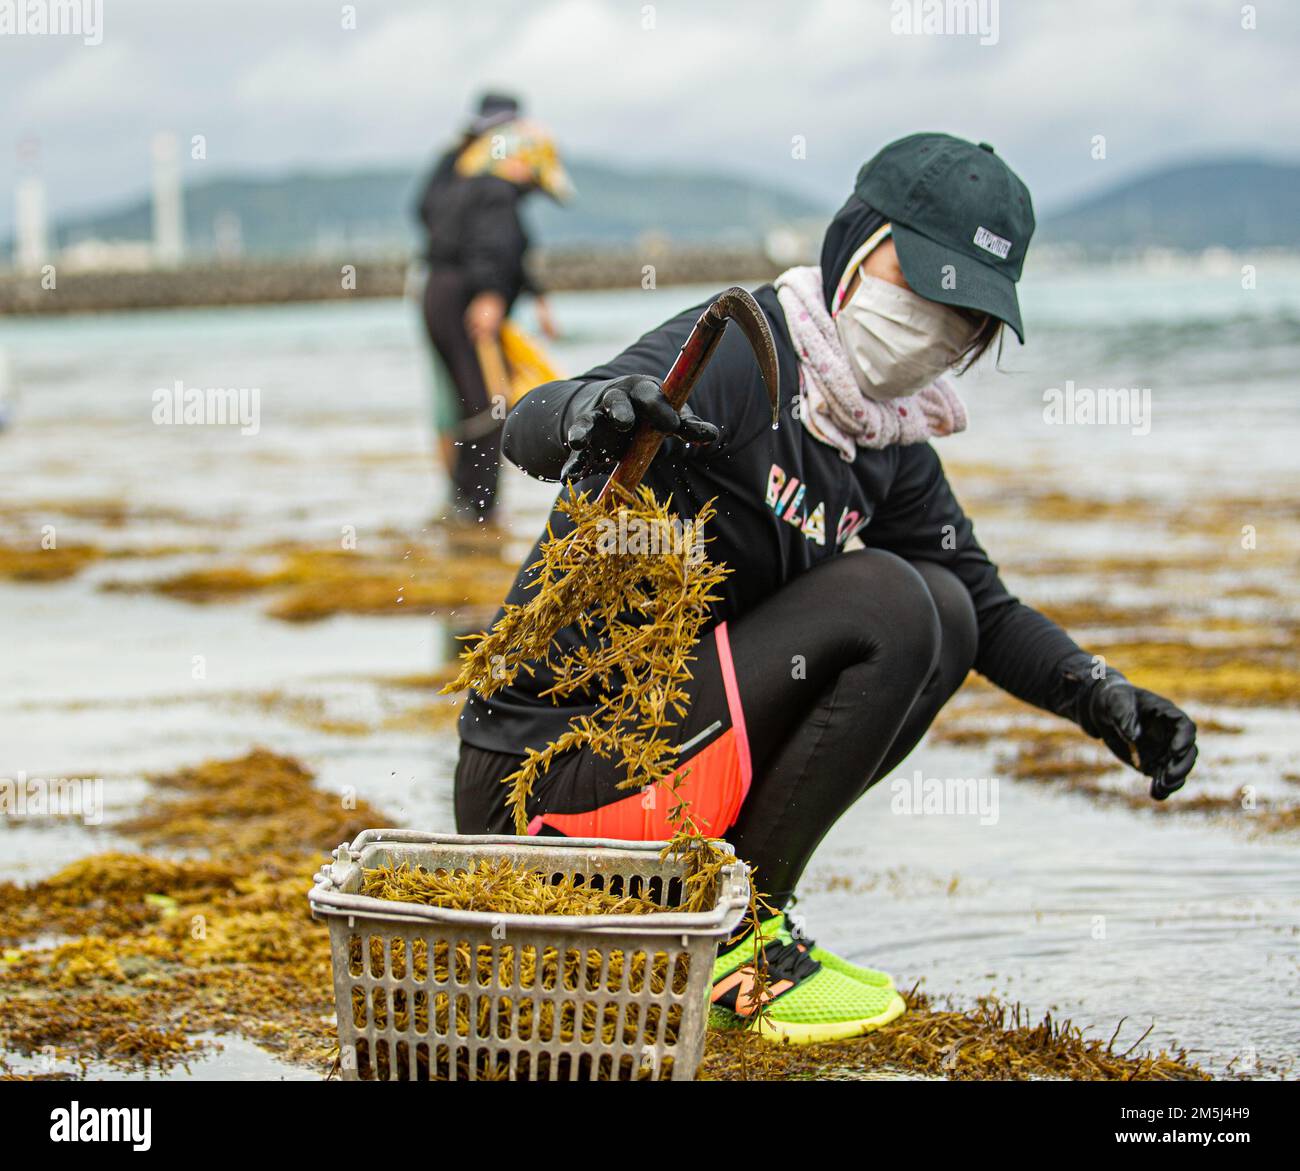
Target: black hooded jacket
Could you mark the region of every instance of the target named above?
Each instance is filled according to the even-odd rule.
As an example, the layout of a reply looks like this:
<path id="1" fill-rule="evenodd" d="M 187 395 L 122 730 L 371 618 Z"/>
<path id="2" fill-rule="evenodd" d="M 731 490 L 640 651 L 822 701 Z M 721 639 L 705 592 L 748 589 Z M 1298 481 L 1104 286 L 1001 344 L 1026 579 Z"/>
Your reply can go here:
<path id="1" fill-rule="evenodd" d="M 851 537 L 909 560 L 929 560 L 950 568 L 969 590 L 980 629 L 975 668 L 1003 689 L 1035 705 L 1075 719 L 1091 660 L 1060 627 L 1009 594 L 946 480 L 939 457 L 930 443 L 859 450 L 851 463 L 807 432 L 795 412 L 799 389 L 798 361 L 776 293 L 769 284 L 755 292 L 774 334 L 780 369 L 781 425 L 773 430 L 768 398 L 751 347 L 738 329 L 728 329 L 690 398 L 696 414 L 720 427 L 720 440 L 707 448 L 658 455 L 642 481 L 685 518 L 713 499 L 718 513 L 706 532 L 710 557 L 731 567 L 710 623 L 734 620 L 813 565 L 841 553 Z M 508 416 L 502 448 L 506 457 L 535 477 L 557 479 L 567 455 L 563 439 L 573 418 L 599 392 L 592 388 L 602 380 L 635 373 L 664 377 L 704 306 L 687 309 L 639 339 L 621 354 L 577 379 L 551 383 L 532 390 Z M 586 706 L 558 707 L 541 697 L 552 676 L 541 668 L 485 700 L 471 692 L 459 724 L 463 740 L 482 748 L 515 753 L 553 741 Z M 823 260 L 829 299 L 848 258 L 882 221 L 876 212 L 851 199 L 828 231 Z M 530 597 L 524 568 L 506 598 L 520 605 Z M 577 645 L 579 633 L 569 628 L 557 638 L 562 650 Z M 599 491 L 603 474 L 578 483 L 579 490 Z M 557 534 L 568 530 L 565 517 L 553 511 L 550 523 Z M 536 547 L 523 564 L 537 560 Z"/>
<path id="2" fill-rule="evenodd" d="M 460 176 L 454 171 L 459 148 L 447 152 L 438 162 L 424 188 L 416 211 L 428 234 L 425 255 L 431 266 L 453 268 L 463 273 L 469 298 L 483 291 L 497 291 L 509 305 L 524 291 L 536 294 L 541 292 L 527 270 L 525 259 L 530 242 L 520 216 L 520 202 L 532 190 L 491 174 Z"/>

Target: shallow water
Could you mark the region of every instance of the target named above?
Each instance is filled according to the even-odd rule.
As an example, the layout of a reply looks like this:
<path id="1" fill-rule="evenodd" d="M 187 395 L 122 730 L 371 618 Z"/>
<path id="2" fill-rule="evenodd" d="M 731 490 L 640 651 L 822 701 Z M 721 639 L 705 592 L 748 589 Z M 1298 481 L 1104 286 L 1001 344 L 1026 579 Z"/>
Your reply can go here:
<path id="1" fill-rule="evenodd" d="M 1236 1059 L 1238 1070 L 1289 1069 L 1300 1046 L 1300 1006 L 1297 995 L 1300 878 L 1294 841 L 1252 838 L 1199 822 L 1097 807 L 1080 795 L 1004 780 L 998 787 L 997 822 L 985 826 L 977 816 L 913 816 L 891 812 L 891 780 L 878 785 L 836 826 L 817 855 L 799 905 L 820 943 L 863 963 L 889 970 L 902 987 L 923 979 L 926 990 L 973 998 L 994 990 L 1004 999 L 1090 1027 L 1093 1034 L 1107 1036 L 1126 1017 L 1116 1048 L 1125 1050 L 1152 1024 L 1148 1045 L 1187 1047 L 1192 1057 L 1215 1070 Z M 995 773 L 985 752 L 924 744 L 899 771 L 907 782 L 919 768 L 924 778 L 979 777 Z"/>
<path id="2" fill-rule="evenodd" d="M 18 1057 L 7 1058 L 14 1074 L 25 1076 L 60 1076 L 108 1081 L 133 1080 L 146 1076 L 158 1080 L 233 1081 L 294 1081 L 319 1080 L 317 1072 L 280 1061 L 255 1045 L 237 1036 L 203 1033 L 195 1035 L 194 1040 L 204 1045 L 200 1053 L 181 1065 L 147 1075 L 125 1070 L 105 1062 L 91 1061 L 83 1065 L 70 1060 L 44 1056 L 30 1058 Z"/>
<path id="3" fill-rule="evenodd" d="M 1164 818 L 1009 779 L 997 787 L 997 819 L 892 814 L 887 781 L 850 813 L 827 839 L 806 882 L 801 905 L 822 942 L 935 992 L 970 999 L 991 991 L 1109 1033 L 1123 1017 L 1122 1048 L 1155 1022 L 1148 1044 L 1183 1044 L 1212 1068 L 1285 1069 L 1297 1051 L 1300 885 L 1295 838 L 1266 838 L 1201 818 Z M 56 524 L 60 543 L 142 548 L 213 546 L 236 553 L 286 541 L 330 545 L 349 524 L 364 542 L 388 531 L 416 540 L 442 506 L 431 466 L 425 361 L 411 306 L 395 301 L 0 322 L 0 346 L 10 351 L 22 390 L 16 426 L 0 436 L 0 541 L 34 546 L 44 523 Z M 429 671 L 447 659 L 448 633 L 433 620 L 344 617 L 298 626 L 265 618 L 256 602 L 195 606 L 147 595 L 100 592 L 101 582 L 161 574 L 201 558 L 181 553 L 152 562 L 102 561 L 68 582 L 0 586 L 0 645 L 5 648 L 0 776 L 103 776 L 105 825 L 7 823 L 0 831 L 0 877 L 33 879 L 89 852 L 121 846 L 110 826 L 143 795 L 143 773 L 244 752 L 255 742 L 302 758 L 330 789 L 350 787 L 407 826 L 451 829 L 452 724 L 430 733 L 379 729 L 395 702 L 384 678 Z M 1145 494 L 1161 509 L 1231 485 L 1235 494 L 1294 499 L 1299 425 L 1293 375 L 1300 358 L 1300 273 L 1271 273 L 1248 296 L 1234 274 L 1033 277 L 1024 291 L 1032 348 L 1007 350 L 1001 374 L 979 371 L 966 383 L 972 430 L 943 443 L 945 458 L 974 466 L 996 464 L 1070 492 L 1117 500 Z M 568 369 L 580 370 L 703 293 L 702 289 L 556 296 L 557 314 L 572 332 L 555 354 Z M 1149 530 L 1045 523 L 1003 508 L 978 527 L 994 555 L 1082 555 L 1149 542 Z M 1154 412 L 1147 436 L 1116 426 L 1047 426 L 1042 416 L 1042 391 L 1072 377 L 1079 385 L 1150 385 Z M 151 422 L 152 392 L 179 379 L 189 386 L 259 387 L 262 410 L 258 435 L 211 427 L 158 427 Z M 1229 745 L 1243 772 L 1274 783 L 1300 760 L 1299 724 L 1287 710 L 1241 713 L 1246 730 Z M 993 778 L 995 751 L 924 744 L 900 776 Z M 539 530 L 552 490 L 510 473 L 506 486 L 513 546 L 522 553 Z M 320 701 L 330 716 L 372 725 L 364 736 L 322 730 L 266 696 Z M 113 526 L 59 509 L 69 501 L 120 501 L 126 514 Z M 248 1077 L 286 1073 L 230 1044 L 217 1063 Z M 1238 534 L 1165 533 L 1217 557 Z M 1095 579 L 1038 583 L 1065 596 L 1110 591 Z M 1134 599 L 1180 600 L 1162 585 L 1129 588 Z"/>

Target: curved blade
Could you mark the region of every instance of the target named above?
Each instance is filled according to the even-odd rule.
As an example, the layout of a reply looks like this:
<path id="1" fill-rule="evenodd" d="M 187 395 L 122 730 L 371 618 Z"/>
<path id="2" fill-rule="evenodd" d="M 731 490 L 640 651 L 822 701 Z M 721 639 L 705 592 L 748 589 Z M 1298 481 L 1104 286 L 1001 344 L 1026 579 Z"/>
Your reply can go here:
<path id="1" fill-rule="evenodd" d="M 739 287 L 732 287 L 718 296 L 701 314 L 662 384 L 662 392 L 674 409 L 680 411 L 703 370 L 711 359 L 729 321 L 737 322 L 752 347 L 771 402 L 774 428 L 779 422 L 779 372 L 774 338 L 764 312 L 750 293 Z M 601 493 L 601 498 L 610 497 L 614 485 L 630 490 L 639 483 L 665 436 L 646 424 L 642 423 Z"/>
<path id="2" fill-rule="evenodd" d="M 774 338 L 766 316 L 752 295 L 739 286 L 727 290 L 714 301 L 709 310 L 735 322 L 745 334 L 753 350 L 770 399 L 774 426 L 778 425 L 780 403 L 779 370 Z"/>

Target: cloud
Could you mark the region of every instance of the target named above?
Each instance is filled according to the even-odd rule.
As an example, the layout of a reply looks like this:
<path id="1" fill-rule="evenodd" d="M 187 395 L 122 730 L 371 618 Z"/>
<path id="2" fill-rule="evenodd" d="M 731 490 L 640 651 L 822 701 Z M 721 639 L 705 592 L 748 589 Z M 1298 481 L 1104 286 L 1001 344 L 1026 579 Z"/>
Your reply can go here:
<path id="1" fill-rule="evenodd" d="M 1242 29 L 1242 6 L 1233 0 L 1187 0 L 1177 5 L 1137 5 L 1128 0 L 1092 0 L 1087 4 L 1000 0 L 997 44 L 982 46 L 975 36 L 894 36 L 888 0 L 659 0 L 501 0 L 475 6 L 462 0 L 356 0 L 357 28 L 345 29 L 335 0 L 300 0 L 161 3 L 154 0 L 114 0 L 100 48 L 42 40 L 0 45 L 0 125 L 43 139 L 42 164 L 56 204 L 112 199 L 144 187 L 149 134 L 160 128 L 207 136 L 211 172 L 422 162 L 461 125 L 471 98 L 483 85 L 516 88 L 572 154 L 616 163 L 721 168 L 817 192 L 829 203 L 846 190 L 859 163 L 885 141 L 916 129 L 942 129 L 993 142 L 1029 182 L 1040 208 L 1171 159 L 1222 152 L 1276 152 L 1286 145 L 1278 129 L 1300 125 L 1300 92 L 1293 63 L 1300 48 L 1300 8 L 1289 0 L 1259 0 L 1257 30 Z M 0 191 L 13 184 L 13 157 L 0 151 Z M 1092 137 L 1106 135 L 1105 162 L 1092 158 Z M 806 141 L 806 158 L 792 156 L 795 135 Z"/>
<path id="2" fill-rule="evenodd" d="M 84 125 L 88 117 L 112 118 L 115 109 L 139 108 L 148 98 L 147 86 L 141 80 L 141 64 L 135 47 L 118 42 L 96 47 L 96 51 L 75 52 L 61 60 L 56 67 L 40 74 L 22 89 L 14 106 L 14 115 L 18 120 L 54 131 L 69 124 Z"/>

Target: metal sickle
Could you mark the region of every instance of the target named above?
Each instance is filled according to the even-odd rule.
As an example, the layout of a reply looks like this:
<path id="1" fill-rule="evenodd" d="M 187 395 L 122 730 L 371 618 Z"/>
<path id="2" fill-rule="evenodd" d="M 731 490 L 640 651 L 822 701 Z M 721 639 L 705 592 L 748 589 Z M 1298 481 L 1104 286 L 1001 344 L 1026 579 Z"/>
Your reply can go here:
<path id="1" fill-rule="evenodd" d="M 745 335 L 753 349 L 771 403 L 774 428 L 779 420 L 779 372 L 774 338 L 765 314 L 751 294 L 741 287 L 732 287 L 720 294 L 703 312 L 692 329 L 662 384 L 662 393 L 676 411 L 680 411 L 688 399 L 700 375 L 714 354 L 729 321 L 734 321 Z M 666 434 L 643 422 L 638 428 L 622 458 L 609 477 L 598 498 L 603 501 L 614 495 L 611 489 L 615 485 L 629 491 L 638 485 L 664 439 Z"/>

